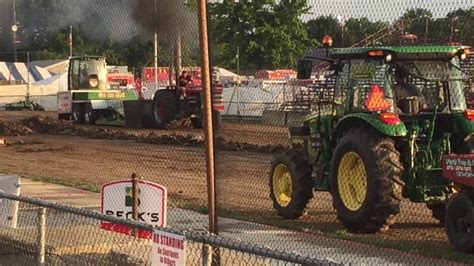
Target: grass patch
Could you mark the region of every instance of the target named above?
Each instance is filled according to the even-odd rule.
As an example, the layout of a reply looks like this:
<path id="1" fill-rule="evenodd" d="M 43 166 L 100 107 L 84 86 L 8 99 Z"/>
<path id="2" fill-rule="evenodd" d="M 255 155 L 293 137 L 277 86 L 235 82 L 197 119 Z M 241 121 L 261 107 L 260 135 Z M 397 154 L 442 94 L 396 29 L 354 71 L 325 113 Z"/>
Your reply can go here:
<path id="1" fill-rule="evenodd" d="M 39 176 L 35 177 L 26 177 L 35 181 L 40 181 L 42 182 L 55 184 L 62 185 L 79 189 L 85 190 L 96 193 L 100 193 L 101 191 L 101 186 L 95 184 L 80 182 L 68 180 L 65 180 L 58 178 L 47 176 Z"/>
<path id="2" fill-rule="evenodd" d="M 93 192 L 96 193 L 100 193 L 101 191 L 101 186 L 94 184 L 88 183 L 69 180 L 64 180 L 64 179 L 47 176 L 37 176 L 21 173 L 14 173 L 10 171 L 4 170 L 0 170 L 0 174 L 9 175 L 17 175 L 23 178 L 24 178 L 36 181 L 61 185 L 80 189 Z"/>

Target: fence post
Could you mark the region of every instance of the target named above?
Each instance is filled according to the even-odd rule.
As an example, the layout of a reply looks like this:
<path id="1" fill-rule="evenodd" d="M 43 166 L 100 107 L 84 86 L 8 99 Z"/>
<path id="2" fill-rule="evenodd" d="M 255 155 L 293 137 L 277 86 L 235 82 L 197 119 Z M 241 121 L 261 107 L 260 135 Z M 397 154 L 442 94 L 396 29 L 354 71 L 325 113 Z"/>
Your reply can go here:
<path id="1" fill-rule="evenodd" d="M 132 207 L 132 219 L 136 221 L 138 220 L 138 215 L 139 197 L 138 178 L 136 173 L 133 173 L 132 176 L 132 198 L 133 202 Z M 138 229 L 134 228 L 132 230 L 132 235 L 136 237 L 137 236 L 138 236 L 137 230 Z"/>
<path id="2" fill-rule="evenodd" d="M 44 265 L 45 261 L 45 247 L 46 237 L 45 239 L 46 231 L 46 208 L 42 207 L 38 209 L 38 215 L 37 236 L 37 241 L 36 245 L 37 249 L 37 264 L 40 265 Z"/>
<path id="3" fill-rule="evenodd" d="M 212 251 L 212 246 L 207 244 L 204 244 L 202 248 L 202 266 L 211 266 L 212 264 L 212 258 L 213 260 Z"/>

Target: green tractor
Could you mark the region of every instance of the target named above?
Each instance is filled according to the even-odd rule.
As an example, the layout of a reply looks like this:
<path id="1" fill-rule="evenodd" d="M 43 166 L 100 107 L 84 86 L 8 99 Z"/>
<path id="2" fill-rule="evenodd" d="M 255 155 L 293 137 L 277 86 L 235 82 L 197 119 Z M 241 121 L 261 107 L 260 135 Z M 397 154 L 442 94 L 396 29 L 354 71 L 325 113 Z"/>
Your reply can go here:
<path id="1" fill-rule="evenodd" d="M 298 62 L 298 79 L 310 79 L 314 70 L 326 66 L 328 75 L 312 79 L 311 89 L 315 95 L 316 107 L 300 126 L 289 128 L 289 150 L 274 155 L 271 165 L 270 182 L 270 196 L 279 216 L 288 219 L 296 219 L 305 214 L 306 208 L 315 191 L 330 191 L 338 218 L 350 231 L 371 233 L 387 229 L 400 211 L 400 202 L 404 197 L 415 203 L 425 203 L 432 211 L 434 217 L 443 222 L 446 201 L 457 191 L 453 181 L 443 176 L 441 162 L 444 155 L 455 154 L 472 154 L 474 149 L 474 97 L 473 68 L 468 47 L 446 45 L 442 46 L 418 46 L 343 48 L 328 50 L 325 58 L 306 57 Z"/>
<path id="2" fill-rule="evenodd" d="M 138 100 L 137 94 L 133 91 L 121 91 L 119 87 L 108 84 L 107 77 L 106 58 L 101 56 L 76 56 L 69 59 L 68 78 L 68 91 L 57 92 L 57 103 L 58 119 L 65 120 L 72 120 L 78 124 L 86 124 L 125 125 L 125 119 L 124 102 Z"/>

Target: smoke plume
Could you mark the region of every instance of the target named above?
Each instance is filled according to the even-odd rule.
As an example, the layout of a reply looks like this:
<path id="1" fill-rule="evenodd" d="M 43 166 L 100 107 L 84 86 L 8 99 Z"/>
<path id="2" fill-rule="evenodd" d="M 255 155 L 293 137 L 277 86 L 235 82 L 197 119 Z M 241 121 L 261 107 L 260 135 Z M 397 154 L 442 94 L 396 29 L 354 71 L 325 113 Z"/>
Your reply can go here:
<path id="1" fill-rule="evenodd" d="M 197 41 L 197 16 L 191 9 L 184 4 L 184 0 L 49 0 L 0 0 L 0 38 L 5 39 L 11 32 L 10 28 L 13 23 L 13 3 L 16 4 L 17 19 L 19 26 L 19 35 L 23 34 L 25 39 L 22 44 L 25 45 L 38 35 L 47 31 L 56 31 L 70 26 L 79 27 L 88 38 L 96 40 L 109 40 L 121 42 L 130 40 L 138 36 L 149 39 L 156 29 L 160 41 L 167 41 L 172 43 L 178 34 L 184 40 L 192 40 Z"/>

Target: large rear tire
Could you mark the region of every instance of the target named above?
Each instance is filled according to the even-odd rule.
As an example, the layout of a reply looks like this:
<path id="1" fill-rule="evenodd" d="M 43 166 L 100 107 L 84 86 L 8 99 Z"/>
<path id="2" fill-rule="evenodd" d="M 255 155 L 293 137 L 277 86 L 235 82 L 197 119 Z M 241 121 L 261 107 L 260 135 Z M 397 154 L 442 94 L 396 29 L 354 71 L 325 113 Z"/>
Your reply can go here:
<path id="1" fill-rule="evenodd" d="M 213 124 L 214 129 L 217 130 L 221 128 L 222 124 L 222 117 L 220 112 L 216 110 L 213 110 L 212 114 Z M 191 117 L 191 121 L 193 128 L 200 129 L 204 128 L 205 125 L 203 117 L 204 116 L 204 112 L 202 112 L 202 116 L 198 117 Z"/>
<path id="2" fill-rule="evenodd" d="M 403 167 L 400 161 L 400 155 L 395 148 L 394 140 L 383 136 L 371 129 L 363 128 L 357 128 L 348 132 L 340 139 L 334 152 L 331 173 L 331 193 L 333 197 L 333 205 L 337 212 L 338 219 L 342 222 L 345 227 L 352 231 L 371 233 L 386 229 L 393 222 L 394 216 L 400 212 L 399 204 L 402 197 L 402 188 L 404 184 L 401 178 Z"/>
<path id="3" fill-rule="evenodd" d="M 456 193 L 447 203 L 445 220 L 446 230 L 450 243 L 457 249 L 463 252 L 474 253 L 474 203 L 465 193 Z"/>
<path id="4" fill-rule="evenodd" d="M 175 120 L 178 113 L 179 105 L 179 101 L 176 95 L 176 91 L 174 90 L 163 89 L 156 91 L 154 96 L 153 103 L 153 127 L 162 129 L 166 128 L 169 123 Z"/>
<path id="5" fill-rule="evenodd" d="M 311 168 L 301 152 L 294 150 L 290 150 L 285 152 L 276 154 L 272 160 L 271 167 L 270 182 L 270 198 L 272 199 L 274 208 L 276 209 L 279 216 L 288 219 L 298 219 L 306 213 L 306 207 L 308 203 L 313 196 L 313 183 L 311 179 Z"/>

